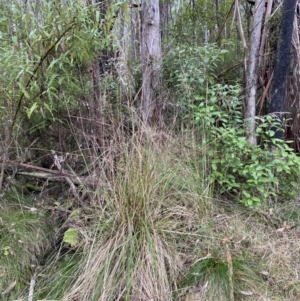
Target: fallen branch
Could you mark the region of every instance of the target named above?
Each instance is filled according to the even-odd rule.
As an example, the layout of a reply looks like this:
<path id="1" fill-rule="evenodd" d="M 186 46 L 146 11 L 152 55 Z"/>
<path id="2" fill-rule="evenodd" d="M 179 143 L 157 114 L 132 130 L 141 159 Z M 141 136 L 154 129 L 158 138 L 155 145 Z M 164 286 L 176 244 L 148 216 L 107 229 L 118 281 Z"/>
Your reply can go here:
<path id="1" fill-rule="evenodd" d="M 76 175 L 68 173 L 68 172 L 49 169 L 20 162 L 16 161 L 8 160 L 2 160 L 5 158 L 0 157 L 0 160 L 7 165 L 17 168 L 16 174 L 28 176 L 45 179 L 53 181 L 67 181 L 70 185 L 70 181 L 75 185 L 88 186 L 92 188 L 96 186 L 97 182 L 95 178 L 91 176 L 84 177 L 80 177 Z M 26 169 L 24 170 L 18 170 L 20 169 Z M 32 171 L 26 171 L 28 170 L 34 170 Z"/>
<path id="2" fill-rule="evenodd" d="M 33 299 L 34 290 L 36 282 L 36 274 L 34 274 L 31 278 L 29 292 L 28 301 L 32 301 Z"/>

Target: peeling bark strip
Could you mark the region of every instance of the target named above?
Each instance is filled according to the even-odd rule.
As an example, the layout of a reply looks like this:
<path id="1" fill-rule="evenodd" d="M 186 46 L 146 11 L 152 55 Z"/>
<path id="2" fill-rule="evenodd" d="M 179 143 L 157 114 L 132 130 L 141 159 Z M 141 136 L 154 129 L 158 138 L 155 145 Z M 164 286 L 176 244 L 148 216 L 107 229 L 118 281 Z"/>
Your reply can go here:
<path id="1" fill-rule="evenodd" d="M 285 0 L 283 5 L 283 9 L 281 23 L 280 32 L 277 45 L 276 61 L 275 64 L 273 80 L 271 87 L 271 101 L 269 109 L 269 113 L 272 114 L 282 123 L 283 118 L 284 102 L 286 93 L 287 75 L 290 59 L 291 46 L 292 42 L 293 25 L 297 1 L 298 0 Z M 284 134 L 283 130 L 279 129 L 275 129 L 275 134 L 274 138 L 284 139 Z"/>
<path id="2" fill-rule="evenodd" d="M 160 118 L 160 106 L 159 95 L 161 60 L 160 26 L 159 0 L 142 0 L 142 43 L 141 47 L 142 55 L 143 75 L 142 77 L 143 81 L 142 92 L 142 105 L 141 103 L 142 117 L 145 125 L 148 125 L 156 119 Z M 159 116 L 154 116 L 155 112 Z"/>
<path id="3" fill-rule="evenodd" d="M 256 105 L 257 84 L 258 80 L 258 72 L 259 54 L 261 34 L 262 25 L 263 17 L 265 9 L 265 0 L 257 0 L 255 6 L 250 43 L 250 50 L 248 63 L 246 83 L 246 95 L 245 118 L 245 123 L 248 137 L 248 141 L 252 144 L 256 145 L 255 125 Z"/>

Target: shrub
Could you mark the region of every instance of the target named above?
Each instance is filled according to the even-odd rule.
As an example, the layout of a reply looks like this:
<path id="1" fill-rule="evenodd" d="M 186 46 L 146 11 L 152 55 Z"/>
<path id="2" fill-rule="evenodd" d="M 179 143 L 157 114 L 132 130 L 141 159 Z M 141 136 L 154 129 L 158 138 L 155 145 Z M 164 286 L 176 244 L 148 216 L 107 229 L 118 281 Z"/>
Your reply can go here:
<path id="1" fill-rule="evenodd" d="M 220 194 L 229 193 L 247 206 L 252 207 L 259 206 L 271 197 L 282 195 L 293 198 L 297 192 L 297 172 L 300 166 L 300 160 L 293 152 L 285 142 L 273 139 L 272 125 L 273 121 L 268 116 L 258 127 L 258 133 L 267 147 L 263 148 L 249 144 L 246 138 L 247 134 L 243 126 L 241 91 L 239 85 L 218 84 L 214 76 L 214 70 L 226 51 L 220 50 L 213 46 L 183 48 L 177 51 L 177 60 L 175 64 L 175 69 L 169 72 L 169 83 L 175 87 L 175 93 L 181 96 L 177 101 L 177 105 L 181 108 L 186 122 L 191 122 L 198 133 L 198 146 L 202 151 L 203 157 L 198 159 L 208 161 L 210 168 L 208 173 L 211 183 L 215 183 L 215 193 Z M 268 148 L 272 139 L 272 149 Z M 171 53 L 171 57 L 176 54 Z"/>

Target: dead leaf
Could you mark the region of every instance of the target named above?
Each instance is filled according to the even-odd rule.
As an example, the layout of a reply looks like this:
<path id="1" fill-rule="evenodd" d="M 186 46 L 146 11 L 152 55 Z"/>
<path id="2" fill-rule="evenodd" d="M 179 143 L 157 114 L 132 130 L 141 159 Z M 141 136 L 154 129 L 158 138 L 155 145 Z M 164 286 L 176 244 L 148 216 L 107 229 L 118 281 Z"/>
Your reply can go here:
<path id="1" fill-rule="evenodd" d="M 252 296 L 254 293 L 250 291 L 240 291 L 241 294 L 247 296 Z"/>
<path id="2" fill-rule="evenodd" d="M 16 281 L 13 281 L 2 293 L 2 295 L 4 295 L 8 293 L 13 289 L 16 284 Z"/>
<path id="3" fill-rule="evenodd" d="M 199 283 L 198 287 L 197 287 L 200 292 L 206 292 L 208 287 L 208 281 L 207 281 L 203 283 Z"/>
<path id="4" fill-rule="evenodd" d="M 285 222 L 284 222 L 281 228 L 277 229 L 276 232 L 284 232 L 286 230 L 290 230 L 291 229 L 291 225 L 290 225 Z"/>
<path id="5" fill-rule="evenodd" d="M 265 271 L 261 271 L 260 273 L 265 276 L 269 276 L 269 272 Z"/>
<path id="6" fill-rule="evenodd" d="M 227 238 L 229 237 L 225 237 L 222 239 L 222 243 L 225 244 L 227 243 L 229 239 Z"/>
<path id="7" fill-rule="evenodd" d="M 241 240 L 237 241 L 236 244 L 239 244 L 245 241 L 247 237 L 248 236 L 243 236 Z"/>
<path id="8" fill-rule="evenodd" d="M 201 258 L 196 261 L 195 261 L 194 265 L 195 264 L 206 259 L 211 258 L 211 254 L 209 252 L 206 256 Z"/>
<path id="9" fill-rule="evenodd" d="M 291 229 L 291 225 L 290 225 L 285 222 L 284 221 L 283 226 L 286 230 L 290 230 Z"/>

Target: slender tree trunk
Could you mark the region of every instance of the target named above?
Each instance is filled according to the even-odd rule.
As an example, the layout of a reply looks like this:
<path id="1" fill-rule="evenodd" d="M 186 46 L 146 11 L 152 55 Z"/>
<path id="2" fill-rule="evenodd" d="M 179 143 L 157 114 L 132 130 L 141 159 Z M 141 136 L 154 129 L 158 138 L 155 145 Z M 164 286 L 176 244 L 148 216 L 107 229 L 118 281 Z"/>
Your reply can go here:
<path id="1" fill-rule="evenodd" d="M 217 29 L 217 33 L 219 32 L 221 27 L 220 16 L 220 7 L 219 0 L 214 0 L 214 10 L 216 23 Z"/>
<path id="2" fill-rule="evenodd" d="M 142 48 L 141 46 L 142 56 L 143 73 L 142 77 L 143 81 L 142 88 L 142 101 L 141 108 L 143 121 L 147 126 L 161 118 L 161 105 L 159 95 L 160 80 L 161 58 L 160 28 L 160 23 L 159 0 L 142 0 Z"/>
<path id="3" fill-rule="evenodd" d="M 265 9 L 265 0 L 257 0 L 255 5 L 250 43 L 250 50 L 248 63 L 246 83 L 246 94 L 245 117 L 245 123 L 248 137 L 248 141 L 252 144 L 256 145 L 255 125 L 256 105 L 257 84 L 258 80 L 258 72 L 259 54 L 263 17 Z"/>
<path id="4" fill-rule="evenodd" d="M 266 22 L 263 27 L 263 31 L 262 35 L 260 48 L 259 55 L 259 66 L 263 65 L 262 64 L 262 61 L 264 57 L 265 49 L 268 36 L 270 28 L 268 22 Z M 267 6 L 266 10 L 265 19 L 268 20 L 268 19 L 271 15 L 273 4 L 273 0 L 268 0 L 267 2 Z"/>
<path id="5" fill-rule="evenodd" d="M 282 124 L 283 119 L 283 115 L 284 103 L 286 92 L 287 74 L 290 61 L 290 55 L 292 38 L 294 17 L 297 0 L 285 0 L 283 5 L 283 9 L 281 23 L 280 32 L 277 45 L 276 61 L 275 63 L 273 81 L 271 87 L 271 101 L 269 109 L 269 113 L 274 115 L 280 122 Z M 274 138 L 284 139 L 284 134 L 283 129 L 279 128 L 275 129 L 275 134 Z"/>
<path id="6" fill-rule="evenodd" d="M 159 1 L 160 3 L 160 26 L 161 38 L 163 42 L 168 36 L 168 32 L 169 12 L 170 1 L 166 0 L 161 0 Z"/>
<path id="7" fill-rule="evenodd" d="M 137 4 L 135 0 L 130 0 L 130 12 L 129 10 L 130 18 L 129 16 L 130 22 L 129 28 L 130 34 L 130 41 L 129 39 L 130 46 L 129 55 L 129 59 L 132 59 L 136 61 L 141 59 L 141 47 L 140 43 L 141 39 L 141 13 L 139 5 L 139 3 Z M 124 31 L 124 35 L 126 36 L 126 34 Z"/>
<path id="8" fill-rule="evenodd" d="M 247 55 L 248 51 L 246 39 L 244 33 L 242 20 L 239 6 L 239 0 L 235 0 L 234 5 L 235 5 L 235 9 L 234 12 L 237 22 L 237 26 L 239 35 L 242 42 L 243 48 L 243 64 L 244 70 L 243 77 L 244 81 L 246 79 L 247 67 Z"/>
<path id="9" fill-rule="evenodd" d="M 99 59 L 95 58 L 92 64 L 93 89 L 93 101 L 94 99 L 93 108 L 93 120 L 96 138 L 97 143 L 100 148 L 103 147 L 103 131 L 102 126 L 103 120 L 101 104 L 100 83 L 100 76 Z"/>

